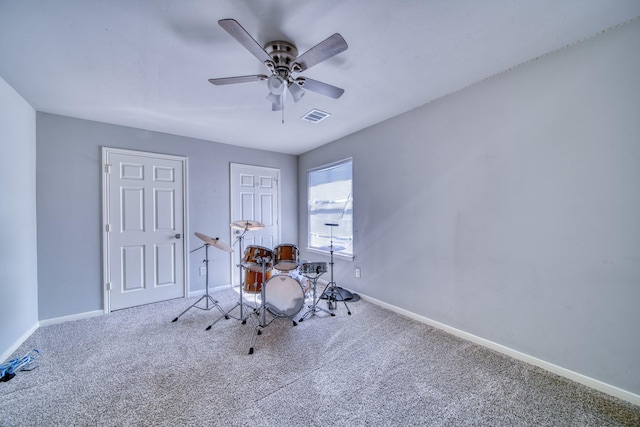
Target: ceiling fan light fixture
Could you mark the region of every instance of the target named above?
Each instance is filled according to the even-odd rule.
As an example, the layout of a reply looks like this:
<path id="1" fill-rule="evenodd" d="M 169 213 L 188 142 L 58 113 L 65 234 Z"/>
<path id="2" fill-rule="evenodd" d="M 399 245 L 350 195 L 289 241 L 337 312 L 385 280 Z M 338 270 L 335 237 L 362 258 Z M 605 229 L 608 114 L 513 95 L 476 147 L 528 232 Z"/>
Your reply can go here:
<path id="1" fill-rule="evenodd" d="M 267 83 L 268 88 L 271 94 L 278 96 L 282 94 L 285 88 L 285 81 L 281 76 L 277 75 L 273 75 L 268 78 Z"/>
<path id="2" fill-rule="evenodd" d="M 288 88 L 294 100 L 294 102 L 297 102 L 304 96 L 305 92 L 296 82 L 294 82 L 290 84 Z"/>
<path id="3" fill-rule="evenodd" d="M 282 95 L 277 95 L 273 93 L 269 93 L 266 97 L 267 100 L 273 104 L 277 105 L 281 105 L 282 103 Z"/>

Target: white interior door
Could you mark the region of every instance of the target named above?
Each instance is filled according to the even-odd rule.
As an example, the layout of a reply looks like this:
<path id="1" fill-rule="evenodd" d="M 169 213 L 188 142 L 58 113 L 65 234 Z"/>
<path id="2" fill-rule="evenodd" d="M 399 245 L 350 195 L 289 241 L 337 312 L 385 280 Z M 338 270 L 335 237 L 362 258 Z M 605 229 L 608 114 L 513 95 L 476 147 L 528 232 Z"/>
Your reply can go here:
<path id="1" fill-rule="evenodd" d="M 186 159 L 181 157 L 103 148 L 104 177 L 105 285 L 105 312 L 185 296 L 185 241 L 184 236 L 185 204 L 184 200 Z"/>
<path id="2" fill-rule="evenodd" d="M 279 244 L 280 234 L 279 169 L 230 163 L 231 221 L 249 220 L 261 222 L 265 225 L 264 229 L 246 232 L 243 239 L 243 251 L 250 245 L 257 245 L 272 249 Z M 232 256 L 232 282 L 234 286 L 239 286 L 240 282 L 238 265 L 243 256 L 240 252 L 239 244 L 235 244 Z M 235 242 L 242 231 L 231 228 L 231 241 Z"/>

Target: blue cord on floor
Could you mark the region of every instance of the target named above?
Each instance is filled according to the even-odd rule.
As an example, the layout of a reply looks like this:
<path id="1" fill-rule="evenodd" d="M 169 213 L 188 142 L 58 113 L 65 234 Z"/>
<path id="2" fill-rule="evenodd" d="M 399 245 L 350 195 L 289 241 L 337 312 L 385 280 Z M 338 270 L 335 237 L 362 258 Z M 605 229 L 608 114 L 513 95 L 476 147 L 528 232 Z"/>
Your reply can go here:
<path id="1" fill-rule="evenodd" d="M 4 364 L 0 365 L 0 381 L 4 382 L 8 381 L 14 377 L 17 371 L 29 371 L 37 368 L 37 365 L 33 365 L 36 355 L 41 354 L 36 348 L 21 358 L 16 358 L 11 360 Z"/>

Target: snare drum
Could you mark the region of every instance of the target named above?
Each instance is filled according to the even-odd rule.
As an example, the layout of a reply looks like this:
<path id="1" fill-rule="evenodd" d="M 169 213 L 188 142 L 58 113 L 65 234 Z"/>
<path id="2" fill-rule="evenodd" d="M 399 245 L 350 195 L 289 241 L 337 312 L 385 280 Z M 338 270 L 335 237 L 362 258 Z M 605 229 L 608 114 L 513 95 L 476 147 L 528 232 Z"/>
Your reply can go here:
<path id="1" fill-rule="evenodd" d="M 275 247 L 274 250 L 275 259 L 274 268 L 283 271 L 288 271 L 293 270 L 298 268 L 298 259 L 299 251 L 296 245 L 289 244 L 282 244 Z"/>
<path id="2" fill-rule="evenodd" d="M 250 270 L 246 270 L 243 290 L 247 293 L 260 293 L 262 289 L 262 283 L 266 283 L 271 276 L 271 271 L 266 271 L 266 277 L 263 282 L 262 272 L 259 272 Z"/>
<path id="3" fill-rule="evenodd" d="M 272 268 L 273 256 L 273 252 L 269 249 L 265 247 L 259 246 L 254 246 L 252 245 L 247 247 L 245 251 L 242 265 L 247 269 L 253 271 L 258 272 L 262 272 L 262 266 L 261 261 L 266 261 L 266 270 L 270 270 Z"/>
<path id="4" fill-rule="evenodd" d="M 296 279 L 286 275 L 275 275 L 270 278 L 265 285 L 265 306 L 274 316 L 281 317 L 293 317 L 303 308 L 304 304 L 305 295 L 301 285 Z"/>
<path id="5" fill-rule="evenodd" d="M 327 262 L 305 262 L 301 264 L 301 273 L 304 275 L 319 275 L 327 272 Z"/>

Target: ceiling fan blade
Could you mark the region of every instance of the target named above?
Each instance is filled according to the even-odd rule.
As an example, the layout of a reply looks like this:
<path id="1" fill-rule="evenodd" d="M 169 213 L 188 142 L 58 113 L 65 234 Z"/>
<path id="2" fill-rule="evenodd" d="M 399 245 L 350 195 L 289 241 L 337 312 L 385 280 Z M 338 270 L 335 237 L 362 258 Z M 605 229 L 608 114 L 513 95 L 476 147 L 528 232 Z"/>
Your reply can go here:
<path id="1" fill-rule="evenodd" d="M 301 77 L 295 80 L 300 84 L 303 89 L 311 91 L 336 99 L 340 98 L 345 90 L 334 86 L 311 79 L 305 77 Z"/>
<path id="2" fill-rule="evenodd" d="M 223 19 L 218 21 L 219 25 L 224 29 L 241 44 L 263 63 L 271 61 L 271 57 L 268 54 L 244 28 L 234 19 Z"/>
<path id="3" fill-rule="evenodd" d="M 294 67 L 294 71 L 299 72 L 303 71 L 346 50 L 349 47 L 343 37 L 340 34 L 336 33 L 331 36 L 310 49 L 295 59 L 293 63 L 298 65 Z"/>
<path id="4" fill-rule="evenodd" d="M 241 83 L 265 80 L 269 77 L 265 75 L 249 75 L 247 76 L 241 76 L 220 78 L 216 78 L 208 79 L 209 82 L 215 85 L 223 85 Z"/>

